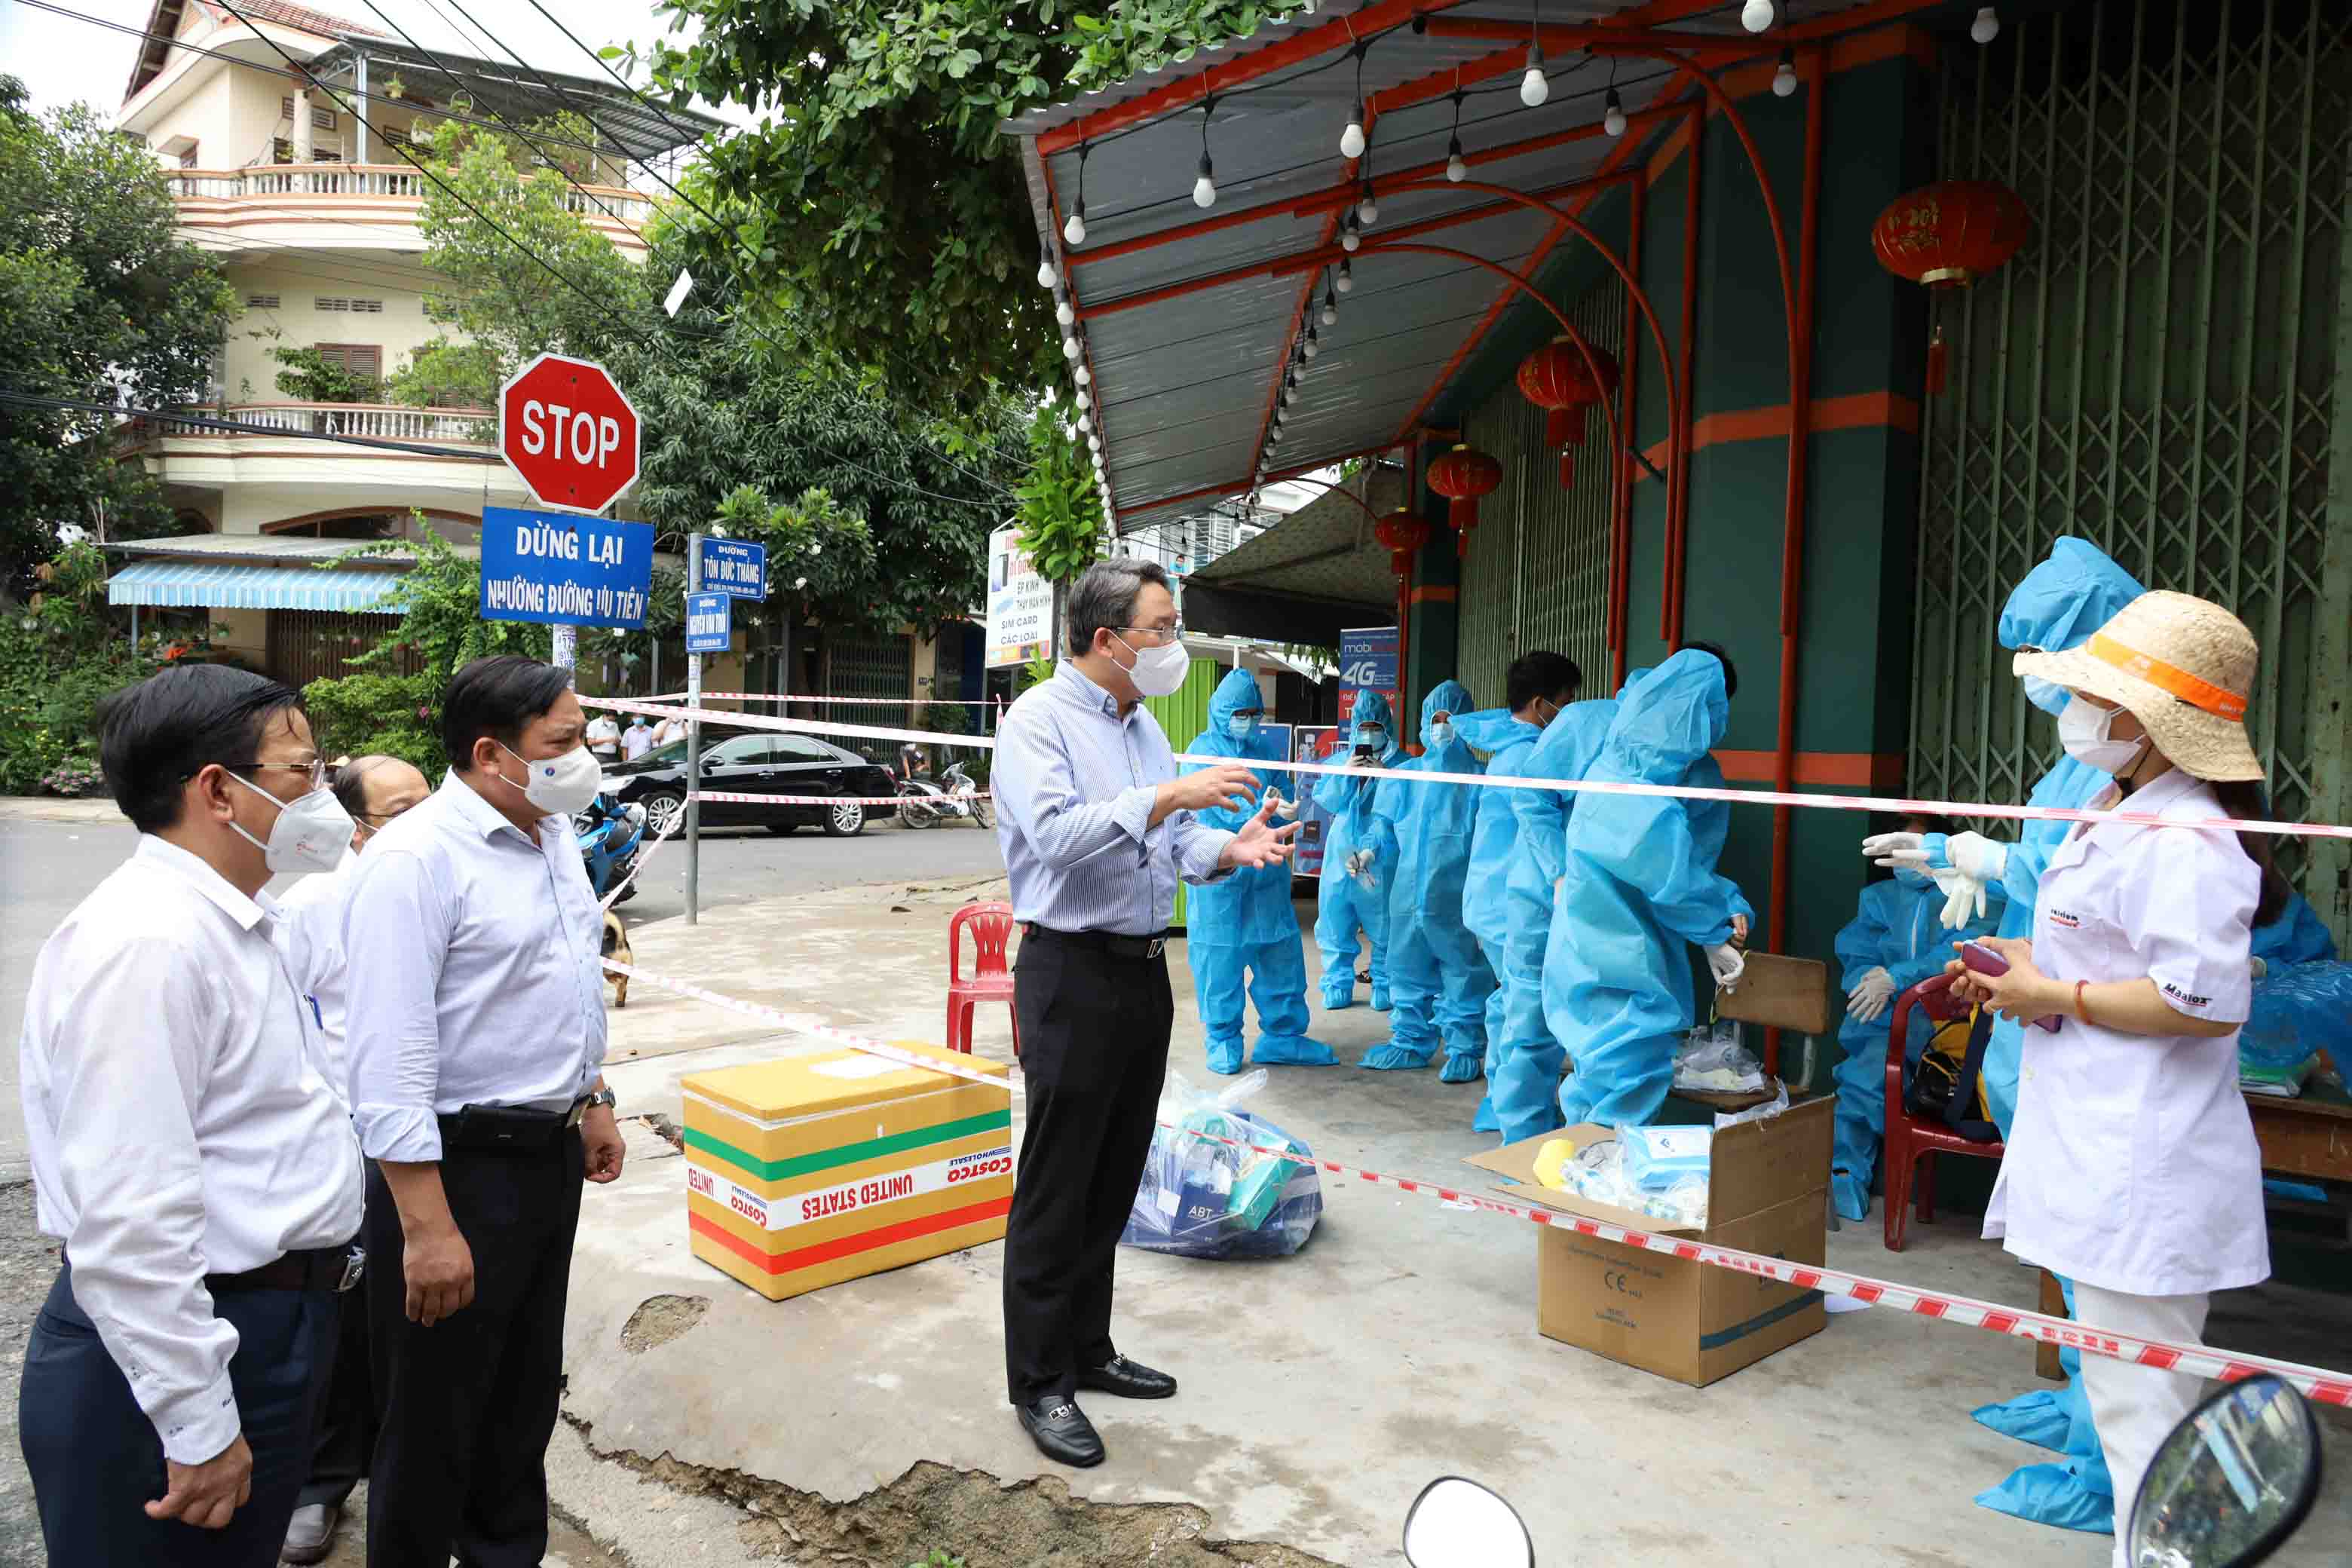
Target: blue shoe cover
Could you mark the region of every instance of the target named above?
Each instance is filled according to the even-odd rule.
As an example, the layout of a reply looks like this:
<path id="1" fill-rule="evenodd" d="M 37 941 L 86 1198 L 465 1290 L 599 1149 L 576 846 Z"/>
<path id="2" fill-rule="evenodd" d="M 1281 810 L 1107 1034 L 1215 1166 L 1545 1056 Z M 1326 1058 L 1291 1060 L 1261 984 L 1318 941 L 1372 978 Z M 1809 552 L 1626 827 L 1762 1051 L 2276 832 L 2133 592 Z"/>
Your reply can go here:
<path id="1" fill-rule="evenodd" d="M 1441 1072 L 1441 1081 L 1449 1084 L 1461 1084 L 1477 1081 L 1483 1075 L 1480 1058 L 1474 1055 L 1449 1055 Z"/>
<path id="2" fill-rule="evenodd" d="M 1316 1067 L 1337 1065 L 1339 1058 L 1330 1047 L 1304 1036 L 1261 1036 L 1251 1057 L 1255 1065 L 1292 1065 Z"/>
<path id="3" fill-rule="evenodd" d="M 2021 1468 L 1997 1487 L 1976 1496 L 1978 1505 L 2032 1522 L 2090 1533 L 2114 1533 L 2114 1499 L 2085 1487 L 2071 1463 L 2047 1462 Z"/>
<path id="4" fill-rule="evenodd" d="M 1831 1191 L 1835 1210 L 1842 1219 L 1851 1222 L 1865 1221 L 1870 1212 L 1871 1195 L 1869 1183 L 1842 1168 L 1832 1172 Z"/>
<path id="5" fill-rule="evenodd" d="M 1370 1005 L 1375 1011 L 1391 1011 L 1391 1004 L 1390 994 L 1386 988 L 1376 984 L 1372 989 L 1370 996 Z"/>
<path id="6" fill-rule="evenodd" d="M 1474 1117 L 1474 1132 L 1498 1132 L 1500 1129 L 1499 1120 L 1493 1107 L 1491 1096 L 1483 1096 Z"/>
<path id="7" fill-rule="evenodd" d="M 1419 1070 L 1427 1067 L 1432 1051 L 1412 1048 L 1391 1043 L 1375 1048 L 1365 1056 L 1359 1064 L 1361 1068 L 1373 1070 Z"/>
<path id="8" fill-rule="evenodd" d="M 1244 1060 L 1244 1044 L 1239 1038 L 1229 1041 L 1210 1040 L 1207 1048 L 1207 1065 L 1212 1071 L 1221 1075 L 1230 1076 L 1241 1072 Z"/>
<path id="9" fill-rule="evenodd" d="M 1342 1010 L 1353 1005 L 1352 986 L 1346 992 L 1335 992 L 1327 988 L 1322 994 L 1323 1005 L 1327 1010 Z"/>

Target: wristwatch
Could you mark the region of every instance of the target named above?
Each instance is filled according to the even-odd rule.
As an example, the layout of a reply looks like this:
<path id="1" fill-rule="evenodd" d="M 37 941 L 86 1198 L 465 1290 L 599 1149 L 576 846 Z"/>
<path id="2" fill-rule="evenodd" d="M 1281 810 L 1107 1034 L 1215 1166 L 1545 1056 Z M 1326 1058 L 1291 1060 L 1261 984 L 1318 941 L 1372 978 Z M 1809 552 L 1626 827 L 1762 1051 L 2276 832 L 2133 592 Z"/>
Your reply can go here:
<path id="1" fill-rule="evenodd" d="M 616 1097 L 610 1086 L 592 1091 L 584 1097 L 586 1106 L 612 1109 L 616 1107 Z"/>

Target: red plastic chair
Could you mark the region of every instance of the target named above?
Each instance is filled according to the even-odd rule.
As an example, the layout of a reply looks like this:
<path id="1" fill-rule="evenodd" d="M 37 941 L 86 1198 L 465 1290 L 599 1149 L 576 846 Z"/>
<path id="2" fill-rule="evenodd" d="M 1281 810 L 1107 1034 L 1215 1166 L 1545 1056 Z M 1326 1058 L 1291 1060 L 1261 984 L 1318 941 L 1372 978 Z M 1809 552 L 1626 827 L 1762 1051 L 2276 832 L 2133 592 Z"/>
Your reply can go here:
<path id="1" fill-rule="evenodd" d="M 974 1005 L 982 1001 L 1014 1002 L 1014 981 L 1008 963 L 1009 942 L 1015 924 L 1012 905 L 1003 901 L 971 903 L 959 909 L 951 919 L 950 933 L 950 980 L 947 1005 L 946 1046 L 949 1049 L 971 1054 Z M 970 926 L 975 948 L 974 970 L 970 979 L 962 976 L 961 969 L 961 933 Z M 1015 1054 L 1019 1057 L 1017 1007 L 1013 1009 Z"/>
<path id="2" fill-rule="evenodd" d="M 1915 1120 L 1905 1110 L 1903 1101 L 1907 1025 L 1915 1005 L 1938 1025 L 1968 1016 L 1968 1003 L 1949 994 L 1953 977 L 1938 973 L 1906 990 L 1895 1002 L 1888 1045 L 1884 1162 L 1885 1244 L 1888 1251 L 1902 1251 L 1917 1167 L 1926 1166 L 1916 1184 L 1917 1217 L 1922 1224 L 1934 1223 L 1936 1155 L 1945 1152 L 1999 1161 L 2006 1150 L 2002 1142 L 1979 1142 L 1965 1139 L 1940 1124 Z"/>

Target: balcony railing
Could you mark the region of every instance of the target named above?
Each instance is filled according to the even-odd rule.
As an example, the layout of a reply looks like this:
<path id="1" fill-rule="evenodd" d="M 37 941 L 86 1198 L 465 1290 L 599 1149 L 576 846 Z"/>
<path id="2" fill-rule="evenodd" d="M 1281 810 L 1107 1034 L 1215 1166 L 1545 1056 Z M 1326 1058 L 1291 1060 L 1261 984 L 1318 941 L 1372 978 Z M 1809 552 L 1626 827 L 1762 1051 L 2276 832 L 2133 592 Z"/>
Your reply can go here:
<path id="1" fill-rule="evenodd" d="M 240 404 L 188 411 L 204 418 L 233 422 L 249 428 L 229 432 L 211 426 L 166 417 L 134 421 L 130 434 L 133 443 L 163 437 L 228 440 L 261 436 L 273 431 L 320 436 L 347 436 L 443 445 L 489 447 L 494 442 L 496 413 L 488 409 L 425 409 L 390 405 L 309 403 Z"/>
<path id="2" fill-rule="evenodd" d="M 222 200 L 310 196 L 384 197 L 421 201 L 432 184 L 412 164 L 355 164 L 332 162 L 304 164 L 260 164 L 235 170 L 166 170 L 175 198 Z M 644 195 L 630 188 L 581 184 L 566 191 L 566 205 L 591 220 L 617 220 L 639 228 L 653 216 L 653 202 Z"/>

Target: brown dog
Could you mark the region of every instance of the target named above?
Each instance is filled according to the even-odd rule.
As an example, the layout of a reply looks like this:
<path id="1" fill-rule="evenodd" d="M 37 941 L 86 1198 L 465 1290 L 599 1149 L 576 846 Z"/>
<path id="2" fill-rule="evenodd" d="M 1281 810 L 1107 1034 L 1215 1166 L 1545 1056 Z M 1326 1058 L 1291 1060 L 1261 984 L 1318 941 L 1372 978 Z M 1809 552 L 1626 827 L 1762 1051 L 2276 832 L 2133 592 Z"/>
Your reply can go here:
<path id="1" fill-rule="evenodd" d="M 634 955 L 625 926 L 616 914 L 607 910 L 603 917 L 601 955 L 625 963 L 634 963 Z M 616 1009 L 625 1007 L 629 981 L 628 975 L 607 972 L 604 977 L 614 989 L 614 1005 Z"/>

